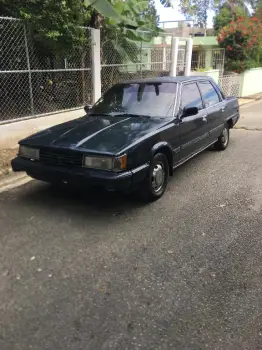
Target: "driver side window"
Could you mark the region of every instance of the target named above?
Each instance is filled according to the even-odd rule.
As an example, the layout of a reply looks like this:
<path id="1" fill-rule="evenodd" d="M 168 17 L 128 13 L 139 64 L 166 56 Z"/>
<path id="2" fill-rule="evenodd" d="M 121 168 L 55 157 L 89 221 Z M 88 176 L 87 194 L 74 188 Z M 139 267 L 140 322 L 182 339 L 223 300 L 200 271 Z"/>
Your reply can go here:
<path id="1" fill-rule="evenodd" d="M 181 102 L 181 109 L 193 107 L 197 107 L 199 111 L 200 110 L 203 109 L 203 105 L 201 97 L 200 92 L 196 83 L 189 83 L 191 84 L 187 84 L 182 87 Z"/>

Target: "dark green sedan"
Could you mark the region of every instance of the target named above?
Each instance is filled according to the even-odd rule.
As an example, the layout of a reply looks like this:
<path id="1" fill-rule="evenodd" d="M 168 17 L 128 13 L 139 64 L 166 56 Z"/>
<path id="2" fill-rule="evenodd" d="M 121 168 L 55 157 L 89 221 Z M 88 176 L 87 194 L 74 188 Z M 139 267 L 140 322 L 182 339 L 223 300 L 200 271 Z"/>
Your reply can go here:
<path id="1" fill-rule="evenodd" d="M 160 77 L 123 83 L 115 85 L 107 91 L 93 107 L 84 107 L 87 113 L 84 117 L 61 124 L 35 134 L 19 142 L 20 146 L 18 155 L 12 162 L 13 171 L 24 171 L 30 176 L 36 179 L 57 184 L 63 183 L 70 186 L 101 187 L 111 191 L 136 191 L 148 201 L 160 198 L 165 192 L 169 176 L 173 175 L 173 169 L 213 144 L 219 151 L 227 148 L 229 141 L 229 129 L 233 127 L 239 118 L 239 109 L 237 97 L 226 98 L 213 80 L 207 77 Z"/>

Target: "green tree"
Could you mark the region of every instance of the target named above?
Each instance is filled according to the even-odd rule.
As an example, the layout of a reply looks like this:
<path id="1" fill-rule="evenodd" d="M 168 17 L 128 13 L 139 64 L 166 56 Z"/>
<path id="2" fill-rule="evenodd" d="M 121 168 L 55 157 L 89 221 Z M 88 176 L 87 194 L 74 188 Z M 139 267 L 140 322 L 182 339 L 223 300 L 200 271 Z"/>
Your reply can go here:
<path id="1" fill-rule="evenodd" d="M 261 29 L 262 25 L 259 18 L 257 16 L 247 17 L 248 16 L 243 17 L 239 16 L 235 21 L 231 21 L 227 26 L 222 28 L 218 36 L 218 42 L 221 48 L 225 48 L 227 69 L 233 70 L 238 73 L 240 73 L 247 69 L 261 66 L 262 56 L 262 33 Z"/>
<path id="2" fill-rule="evenodd" d="M 213 22 L 215 33 L 218 34 L 221 30 L 224 27 L 228 25 L 228 24 L 232 19 L 232 11 L 230 7 L 226 5 L 225 5 L 217 9 L 215 17 L 213 18 Z M 235 11 L 237 16 L 246 16 L 246 10 L 241 7 L 236 7 Z"/>
<path id="3" fill-rule="evenodd" d="M 84 24 L 86 16 L 88 16 L 81 0 L 60 0 L 56 1 L 50 0 L 15 0 L 10 2 L 9 0 L 0 0 L 0 12 L 2 16 L 8 16 L 22 19 L 27 23 L 31 36 L 38 50 L 45 52 L 60 53 L 81 45 L 85 40 L 85 34 L 83 28 L 79 27 Z"/>
<path id="4" fill-rule="evenodd" d="M 254 10 L 256 11 L 260 9 L 262 9 L 262 0 L 254 0 L 253 7 Z"/>
<path id="5" fill-rule="evenodd" d="M 118 24 L 130 29 L 138 29 L 142 27 L 145 29 L 151 30 L 153 25 L 155 30 L 155 21 L 151 22 L 151 18 L 147 16 L 150 11 L 155 7 L 153 1 L 149 0 L 129 0 L 125 1 L 117 0 L 84 0 L 86 5 L 93 10 L 93 15 L 100 17 L 100 28 L 101 26 L 101 18 L 109 20 L 111 24 Z M 165 7 L 171 7 L 171 0 L 160 0 L 160 3 Z"/>
<path id="6" fill-rule="evenodd" d="M 206 28 L 207 22 L 207 14 L 208 10 L 215 10 L 218 14 L 223 8 L 222 14 L 217 18 L 218 26 L 220 28 L 220 22 L 225 23 L 223 17 L 230 20 L 234 20 L 239 13 L 249 15 L 249 11 L 248 6 L 254 8 L 254 0 L 192 0 L 181 0 L 180 7 L 182 12 L 185 16 L 187 20 L 194 20 L 195 23 L 200 26 Z M 226 8 L 231 12 L 231 18 L 229 18 L 227 10 L 223 10 Z M 258 0 L 262 2 L 262 0 Z"/>
<path id="7" fill-rule="evenodd" d="M 253 8 L 254 10 L 254 0 L 223 0 L 221 3 L 221 0 L 214 0 L 214 7 L 215 9 L 219 9 L 223 7 L 227 7 L 231 10 L 231 14 L 232 14 L 231 20 L 235 20 L 237 18 L 238 14 L 239 11 L 242 10 L 246 16 L 250 15 L 249 7 Z"/>
<path id="8" fill-rule="evenodd" d="M 27 23 L 35 43 L 42 52 L 47 52 L 60 53 L 64 51 L 81 46 L 86 39 L 85 31 L 81 26 L 87 26 L 97 28 L 104 27 L 111 30 L 117 28 L 126 30 L 124 35 L 128 36 L 133 40 L 141 40 L 141 35 L 136 35 L 139 29 L 150 32 L 152 36 L 158 33 L 157 22 L 157 18 L 152 0 L 129 0 L 125 1 L 117 0 L 20 0 L 0 0 L 0 12 L 2 16 L 8 16 L 22 19 Z M 168 6 L 168 1 L 161 0 L 164 6 Z M 143 39 L 150 39 L 145 34 Z"/>
<path id="9" fill-rule="evenodd" d="M 205 28 L 207 27 L 208 10 L 210 9 L 212 4 L 212 0 L 181 0 L 180 7 L 182 12 L 187 20 L 194 20 L 194 23 L 199 26 Z"/>

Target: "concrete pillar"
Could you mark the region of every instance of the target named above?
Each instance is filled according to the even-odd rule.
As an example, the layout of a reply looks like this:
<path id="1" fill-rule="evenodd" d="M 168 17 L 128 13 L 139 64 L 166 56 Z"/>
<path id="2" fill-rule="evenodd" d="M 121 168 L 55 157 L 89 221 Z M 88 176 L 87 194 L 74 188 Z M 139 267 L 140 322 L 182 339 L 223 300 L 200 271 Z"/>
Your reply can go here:
<path id="1" fill-rule="evenodd" d="M 179 38 L 175 37 L 172 37 L 171 46 L 171 63 L 170 72 L 170 76 L 176 76 L 177 67 L 178 55 L 179 42 Z"/>
<path id="2" fill-rule="evenodd" d="M 166 48 L 164 45 L 163 49 L 162 64 L 162 70 L 165 71 L 166 69 Z"/>
<path id="3" fill-rule="evenodd" d="M 151 49 L 150 47 L 147 51 L 147 70 L 151 70 Z"/>
<path id="4" fill-rule="evenodd" d="M 91 32 L 91 37 L 92 49 L 91 54 L 92 62 L 91 66 L 92 78 L 92 99 L 93 105 L 101 96 L 101 67 L 100 46 L 100 30 L 98 29 L 93 29 L 92 27 Z"/>
<path id="5" fill-rule="evenodd" d="M 212 60 L 212 49 L 209 49 L 205 50 L 205 68 L 210 69 L 214 68 L 213 67 L 212 64 L 213 63 Z"/>
<path id="6" fill-rule="evenodd" d="M 190 39 L 186 39 L 186 53 L 185 66 L 185 70 L 184 75 L 186 76 L 190 76 L 191 74 L 191 67 L 192 55 L 193 43 L 193 39 L 189 38 Z"/>

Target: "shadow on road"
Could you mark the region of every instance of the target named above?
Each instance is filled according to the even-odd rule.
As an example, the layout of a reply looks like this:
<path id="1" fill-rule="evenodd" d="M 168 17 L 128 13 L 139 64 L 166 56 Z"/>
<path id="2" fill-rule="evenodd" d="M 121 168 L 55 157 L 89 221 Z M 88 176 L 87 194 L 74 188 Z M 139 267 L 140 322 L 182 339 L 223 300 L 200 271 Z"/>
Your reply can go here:
<path id="1" fill-rule="evenodd" d="M 16 203 L 24 207 L 32 207 L 35 209 L 45 210 L 52 213 L 57 212 L 58 216 L 62 212 L 63 215 L 78 215 L 82 217 L 88 218 L 106 219 L 107 217 L 121 215 L 126 215 L 131 211 L 138 209 L 147 205 L 138 200 L 134 195 L 126 195 L 119 193 L 107 192 L 102 190 L 96 189 L 83 190 L 79 189 L 64 187 L 56 187 L 36 181 L 24 186 L 22 193 L 17 196 Z"/>

